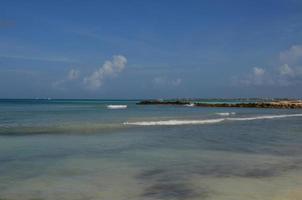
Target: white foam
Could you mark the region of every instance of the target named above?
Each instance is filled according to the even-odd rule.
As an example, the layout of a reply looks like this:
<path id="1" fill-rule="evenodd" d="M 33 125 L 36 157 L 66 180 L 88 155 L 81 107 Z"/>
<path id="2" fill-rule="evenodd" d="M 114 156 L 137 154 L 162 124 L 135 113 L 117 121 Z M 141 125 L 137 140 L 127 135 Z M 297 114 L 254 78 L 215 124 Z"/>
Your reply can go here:
<path id="1" fill-rule="evenodd" d="M 107 108 L 110 109 L 126 109 L 127 107 L 127 105 L 107 105 Z"/>
<path id="2" fill-rule="evenodd" d="M 166 125 L 188 125 L 201 124 L 205 124 L 218 123 L 224 121 L 224 119 L 208 119 L 206 120 L 174 120 L 156 121 L 150 121 L 132 122 L 125 122 L 122 124 L 126 125 L 130 125 L 147 126 Z"/>
<path id="3" fill-rule="evenodd" d="M 194 107 L 196 105 L 193 103 L 189 103 L 191 104 L 185 104 L 185 106 L 190 107 Z"/>
<path id="4" fill-rule="evenodd" d="M 234 115 L 237 113 L 233 112 L 224 112 L 220 113 L 215 113 L 218 115 L 223 116 L 227 116 Z"/>
<path id="5" fill-rule="evenodd" d="M 285 114 L 283 115 L 268 115 L 252 117 L 234 118 L 224 118 L 214 119 L 194 120 L 170 120 L 154 121 L 150 121 L 130 122 L 125 122 L 122 124 L 127 125 L 146 126 L 164 126 L 183 125 L 194 125 L 219 123 L 225 121 L 247 121 L 252 120 L 271 119 L 279 118 L 296 117 L 302 117 L 302 114 Z"/>
<path id="6" fill-rule="evenodd" d="M 302 117 L 302 114 L 285 114 L 283 115 L 267 115 L 261 116 L 251 117 L 235 118 L 227 118 L 227 120 L 236 121 L 245 121 L 254 120 L 269 119 L 281 118 L 294 117 Z"/>

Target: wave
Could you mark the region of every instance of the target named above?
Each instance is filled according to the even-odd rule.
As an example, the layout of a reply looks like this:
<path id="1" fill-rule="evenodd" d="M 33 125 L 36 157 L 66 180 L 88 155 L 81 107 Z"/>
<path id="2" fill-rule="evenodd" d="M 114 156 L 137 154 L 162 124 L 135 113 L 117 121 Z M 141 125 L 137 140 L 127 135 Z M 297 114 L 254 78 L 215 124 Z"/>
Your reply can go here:
<path id="1" fill-rule="evenodd" d="M 281 118 L 294 117 L 302 117 L 302 114 L 285 114 L 283 115 L 267 115 L 261 116 L 251 117 L 235 118 L 226 118 L 227 120 L 236 121 L 247 121 L 254 120 L 269 119 Z"/>
<path id="2" fill-rule="evenodd" d="M 161 126 L 184 125 L 195 125 L 208 124 L 219 123 L 225 121 L 248 121 L 252 120 L 271 119 L 279 118 L 296 117 L 302 117 L 302 114 L 289 114 L 285 115 L 268 115 L 252 117 L 232 118 L 224 118 L 214 119 L 194 120 L 170 120 L 154 121 L 150 121 L 130 122 L 125 122 L 122 124 L 127 125 L 146 126 Z"/>
<path id="3" fill-rule="evenodd" d="M 126 125 L 130 125 L 147 126 L 166 125 L 184 125 L 201 124 L 205 124 L 218 123 L 224 121 L 224 119 L 208 119 L 206 120 L 173 120 L 155 121 L 151 121 L 133 122 L 125 122 L 122 124 Z"/>
<path id="4" fill-rule="evenodd" d="M 233 112 L 223 112 L 219 113 L 215 113 L 218 115 L 223 116 L 227 116 L 234 115 L 237 113 Z"/>
<path id="5" fill-rule="evenodd" d="M 110 109 L 126 109 L 127 107 L 127 105 L 107 105 L 107 108 Z"/>
<path id="6" fill-rule="evenodd" d="M 90 123 L 80 123 L 82 122 L 56 124 L 40 125 L 30 125 L 8 124 L 0 124 L 0 135 L 17 135 L 40 134 L 81 134 L 104 133 L 112 132 L 126 128 L 129 124 L 129 126 L 165 126 L 188 125 L 198 125 L 215 124 L 223 122 L 239 121 L 262 120 L 266 120 L 282 118 L 293 117 L 302 117 L 302 114 L 284 114 L 282 115 L 268 115 L 249 117 L 231 117 L 226 117 L 210 119 L 197 119 L 193 120 L 185 119 L 167 120 L 155 121 L 138 121 L 134 122 L 114 123 L 100 123 L 96 122 Z"/>
<path id="7" fill-rule="evenodd" d="M 189 103 L 191 104 L 185 104 L 185 106 L 190 107 L 194 107 L 196 105 L 193 103 Z"/>

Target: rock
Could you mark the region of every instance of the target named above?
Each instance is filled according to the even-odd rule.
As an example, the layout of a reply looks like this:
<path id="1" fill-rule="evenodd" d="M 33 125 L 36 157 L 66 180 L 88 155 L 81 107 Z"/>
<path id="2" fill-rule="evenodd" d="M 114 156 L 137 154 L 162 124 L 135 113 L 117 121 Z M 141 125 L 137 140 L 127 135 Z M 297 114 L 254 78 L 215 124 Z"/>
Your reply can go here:
<path id="1" fill-rule="evenodd" d="M 289 109 L 302 109 L 302 100 L 285 100 L 265 101 L 261 102 L 261 101 L 257 102 L 249 103 L 251 102 L 243 103 L 200 103 L 188 100 L 177 99 L 175 100 L 145 100 L 138 103 L 136 104 L 143 105 L 185 105 L 194 103 L 194 106 L 201 107 L 230 107 L 251 108 L 270 108 Z"/>

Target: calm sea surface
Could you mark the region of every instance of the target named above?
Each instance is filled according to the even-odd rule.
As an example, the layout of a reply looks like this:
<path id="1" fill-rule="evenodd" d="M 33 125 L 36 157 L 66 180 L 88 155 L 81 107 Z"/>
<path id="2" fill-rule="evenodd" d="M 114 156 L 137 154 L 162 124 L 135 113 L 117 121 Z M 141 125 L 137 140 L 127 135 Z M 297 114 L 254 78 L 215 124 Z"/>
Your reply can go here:
<path id="1" fill-rule="evenodd" d="M 243 108 L 202 108 L 185 106 L 137 105 L 135 101 L 73 100 L 0 100 L 0 200 L 150 200 L 253 200 L 302 200 L 302 110 L 294 110 Z M 127 105 L 127 108 L 108 109 L 107 105 Z"/>

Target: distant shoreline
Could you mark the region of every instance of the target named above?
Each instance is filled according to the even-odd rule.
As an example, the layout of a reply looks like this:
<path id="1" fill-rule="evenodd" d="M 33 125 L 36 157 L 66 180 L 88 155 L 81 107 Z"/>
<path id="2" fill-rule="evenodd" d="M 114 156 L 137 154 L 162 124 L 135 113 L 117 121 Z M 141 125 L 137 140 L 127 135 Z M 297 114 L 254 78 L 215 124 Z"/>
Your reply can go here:
<path id="1" fill-rule="evenodd" d="M 208 101 L 210 102 L 188 99 L 176 99 L 172 100 L 144 100 L 137 103 L 139 105 L 185 105 L 195 107 L 226 107 L 237 108 L 235 107 L 242 108 L 268 108 L 289 109 L 302 109 L 302 100 L 279 99 L 224 99 L 215 99 L 219 101 L 218 102 L 214 102 Z"/>

